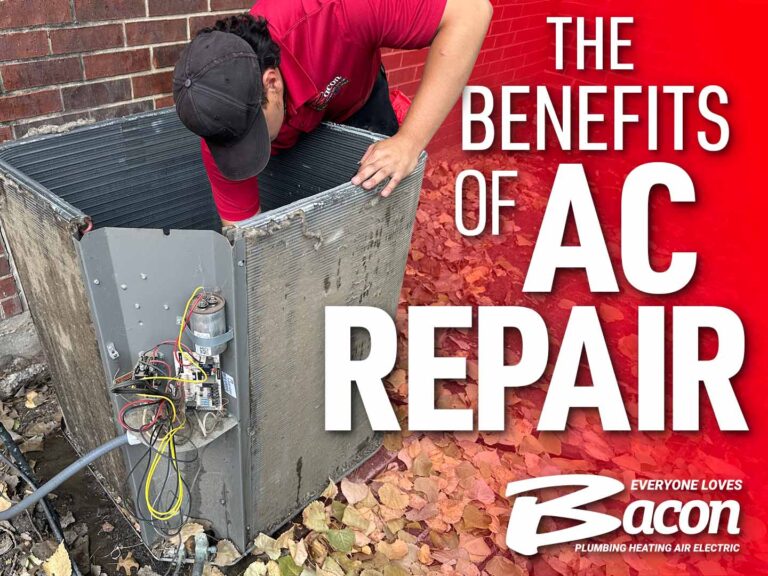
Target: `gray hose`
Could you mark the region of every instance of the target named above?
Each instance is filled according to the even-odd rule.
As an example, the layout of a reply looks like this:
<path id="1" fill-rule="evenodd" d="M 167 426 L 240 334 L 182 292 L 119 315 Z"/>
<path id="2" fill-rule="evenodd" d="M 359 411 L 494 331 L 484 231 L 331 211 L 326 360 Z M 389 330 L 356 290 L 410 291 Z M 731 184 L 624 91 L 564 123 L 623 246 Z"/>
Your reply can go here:
<path id="1" fill-rule="evenodd" d="M 38 488 L 31 494 L 20 502 L 0 513 L 0 521 L 9 520 L 23 511 L 27 508 L 37 503 L 54 490 L 79 471 L 113 450 L 129 443 L 129 436 L 124 434 L 109 441 L 86 454 L 68 466 L 43 485 Z"/>

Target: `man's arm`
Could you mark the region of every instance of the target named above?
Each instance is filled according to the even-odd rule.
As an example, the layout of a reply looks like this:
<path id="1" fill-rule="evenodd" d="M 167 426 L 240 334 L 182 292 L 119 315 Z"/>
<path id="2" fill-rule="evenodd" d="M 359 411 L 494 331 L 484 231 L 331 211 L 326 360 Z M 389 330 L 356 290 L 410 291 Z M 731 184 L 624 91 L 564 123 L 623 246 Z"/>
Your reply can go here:
<path id="1" fill-rule="evenodd" d="M 422 80 L 406 118 L 395 136 L 371 145 L 361 160 L 358 172 L 352 180 L 353 184 L 371 189 L 387 178 L 391 179 L 382 192 L 382 196 L 388 196 L 401 180 L 410 174 L 415 168 L 419 157 L 459 97 L 470 75 L 491 20 L 492 8 L 488 0 L 447 0 L 446 7 L 427 57 Z"/>

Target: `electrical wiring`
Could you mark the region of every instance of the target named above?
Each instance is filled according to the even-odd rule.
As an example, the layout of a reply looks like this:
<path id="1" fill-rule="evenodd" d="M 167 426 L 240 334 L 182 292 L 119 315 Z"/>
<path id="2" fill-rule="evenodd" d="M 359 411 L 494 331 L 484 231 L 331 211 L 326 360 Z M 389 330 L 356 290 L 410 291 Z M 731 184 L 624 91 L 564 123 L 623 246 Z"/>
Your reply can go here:
<path id="1" fill-rule="evenodd" d="M 166 510 L 162 511 L 155 508 L 151 498 L 151 484 L 158 465 L 161 460 L 160 455 L 167 451 L 172 460 L 176 460 L 176 450 L 174 438 L 175 434 L 185 426 L 187 419 L 179 420 L 175 404 L 164 396 L 144 394 L 143 397 L 161 399 L 169 403 L 171 408 L 170 429 L 160 440 L 157 452 L 152 460 L 145 484 L 144 493 L 145 503 L 151 516 L 158 520 L 168 520 L 178 515 L 182 505 L 184 492 L 181 472 L 175 463 L 177 482 L 177 496 L 173 504 Z M 178 419 L 178 424 L 174 426 Z"/>
<path id="2" fill-rule="evenodd" d="M 137 507 L 138 519 L 149 523 L 159 534 L 167 536 L 180 530 L 191 508 L 189 486 L 182 474 L 179 464 L 190 464 L 199 458 L 199 451 L 189 434 L 187 438 L 182 432 L 187 428 L 184 383 L 201 383 L 210 377 L 188 346 L 181 341 L 193 311 L 204 296 L 203 287 L 196 287 L 186 302 L 178 332 L 174 340 L 165 340 L 153 346 L 148 353 L 143 353 L 132 370 L 114 378 L 111 392 L 126 398 L 118 413 L 118 422 L 121 427 L 136 434 L 146 449 L 132 467 L 128 475 L 129 479 L 144 465 L 143 472 L 138 484 L 141 495 L 141 505 Z M 177 445 L 190 442 L 194 450 L 194 457 L 185 459 L 179 457 Z M 204 437 L 209 434 L 208 425 L 211 412 L 201 418 L 196 414 L 197 421 Z M 162 346 L 172 346 L 176 368 L 159 353 Z M 191 368 L 193 377 L 188 376 Z M 214 413 L 213 429 L 216 424 Z"/>

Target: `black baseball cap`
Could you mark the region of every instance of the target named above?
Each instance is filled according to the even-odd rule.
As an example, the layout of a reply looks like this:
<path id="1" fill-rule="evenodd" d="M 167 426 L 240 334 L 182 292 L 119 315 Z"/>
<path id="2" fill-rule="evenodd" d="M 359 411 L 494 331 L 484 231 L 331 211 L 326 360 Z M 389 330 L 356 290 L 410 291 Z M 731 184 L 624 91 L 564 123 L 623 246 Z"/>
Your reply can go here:
<path id="1" fill-rule="evenodd" d="M 173 92 L 177 113 L 186 127 L 205 140 L 218 167 L 224 177 L 231 180 L 243 180 L 259 174 L 270 159 L 271 144 L 262 106 L 263 89 L 262 74 L 257 56 L 249 43 L 235 34 L 219 31 L 200 33 L 183 51 L 174 71 Z"/>

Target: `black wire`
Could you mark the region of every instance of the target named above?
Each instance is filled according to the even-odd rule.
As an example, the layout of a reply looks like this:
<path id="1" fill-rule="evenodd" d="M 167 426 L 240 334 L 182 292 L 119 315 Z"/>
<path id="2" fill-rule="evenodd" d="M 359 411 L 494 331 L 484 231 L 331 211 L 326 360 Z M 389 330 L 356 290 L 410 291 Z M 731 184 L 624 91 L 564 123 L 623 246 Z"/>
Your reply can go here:
<path id="1" fill-rule="evenodd" d="M 180 510 L 178 527 L 168 530 L 162 526 L 172 521 L 166 521 L 153 518 L 144 516 L 142 511 L 143 501 L 139 495 L 136 503 L 136 519 L 148 523 L 157 533 L 166 538 L 177 536 L 190 517 L 191 509 L 191 490 L 183 475 L 179 473 L 181 481 L 189 496 L 186 499 L 186 513 L 182 502 L 182 510 Z M 141 464 L 146 458 L 146 464 L 139 483 L 139 493 L 147 480 L 149 469 L 151 465 L 151 457 L 152 452 L 159 454 L 168 461 L 166 475 L 160 494 L 164 491 L 171 468 L 178 473 L 178 462 L 166 455 L 159 452 L 154 446 L 159 438 L 164 426 L 157 425 L 153 430 L 147 450 L 142 455 L 134 464 L 128 474 L 124 483 L 127 484 L 128 479 L 132 477 Z M 172 501 L 177 498 L 179 486 L 177 482 L 171 494 Z M 199 456 L 199 450 L 195 445 L 196 457 L 188 462 L 196 461 Z"/>
<path id="2" fill-rule="evenodd" d="M 146 386 L 146 382 L 150 380 L 129 380 L 111 388 L 110 392 L 120 395 L 139 395 L 148 394 L 162 396 L 172 401 L 174 398 L 170 395 L 155 388 Z"/>

